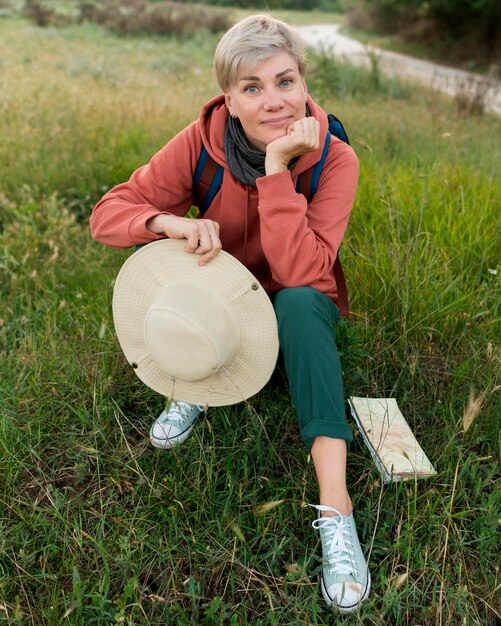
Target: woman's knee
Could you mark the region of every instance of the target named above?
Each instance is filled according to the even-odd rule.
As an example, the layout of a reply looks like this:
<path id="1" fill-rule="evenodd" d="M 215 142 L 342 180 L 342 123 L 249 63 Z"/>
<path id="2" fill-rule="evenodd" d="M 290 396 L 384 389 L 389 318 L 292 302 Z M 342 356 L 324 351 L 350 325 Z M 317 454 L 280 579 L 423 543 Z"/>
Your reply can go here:
<path id="1" fill-rule="evenodd" d="M 277 293 L 274 300 L 274 306 L 279 324 L 290 320 L 301 325 L 307 323 L 307 319 L 317 319 L 321 318 L 327 320 L 331 323 L 338 321 L 339 315 L 336 306 L 332 300 L 323 293 L 311 287 L 300 287 L 286 288 Z"/>

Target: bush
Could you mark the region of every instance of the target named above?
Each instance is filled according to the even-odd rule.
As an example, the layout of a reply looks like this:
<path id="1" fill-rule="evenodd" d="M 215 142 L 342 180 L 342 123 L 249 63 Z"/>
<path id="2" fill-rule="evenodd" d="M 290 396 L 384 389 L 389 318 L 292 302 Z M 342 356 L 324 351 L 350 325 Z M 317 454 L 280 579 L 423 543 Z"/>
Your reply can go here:
<path id="1" fill-rule="evenodd" d="M 104 4 L 96 5 L 93 13 L 89 11 L 89 5 L 85 4 L 85 10 L 81 15 L 91 16 L 90 20 L 96 22 L 121 35 L 146 33 L 160 35 L 176 35 L 189 36 L 200 30 L 207 30 L 211 32 L 216 32 L 227 30 L 231 24 L 226 15 L 220 11 L 201 5 L 193 6 L 181 3 L 171 2 L 164 2 L 150 3 L 143 0 L 107 0 Z"/>
<path id="2" fill-rule="evenodd" d="M 236 8 L 252 9 L 253 8 L 260 11 L 267 10 L 300 10 L 304 11 L 315 10 L 319 10 L 328 12 L 333 11 L 341 11 L 339 0 L 268 0 L 264 3 L 260 0 L 202 0 L 205 2 L 212 5 Z M 193 0 L 186 0 L 187 3 L 191 3 Z M 198 1 L 194 0 L 195 4 Z"/>
<path id="3" fill-rule="evenodd" d="M 14 15 L 16 12 L 16 8 L 15 3 L 11 0 L 0 0 L 0 18 L 4 17 L 8 17 Z"/>
<path id="4" fill-rule="evenodd" d="M 205 5 L 194 6 L 178 2 L 163 1 L 159 2 L 149 2 L 145 0 L 107 0 L 94 2 L 93 0 L 81 0 L 77 11 L 72 15 L 64 14 L 45 0 L 26 0 L 24 14 L 39 26 L 53 25 L 57 26 L 74 21 L 82 22 L 86 21 L 95 22 L 120 35 L 143 34 L 191 36 L 202 29 L 213 33 L 227 30 L 232 23 L 224 12 Z"/>
<path id="5" fill-rule="evenodd" d="M 496 0 L 355 0 L 348 6 L 349 22 L 353 27 L 389 34 L 397 33 L 407 40 L 417 40 L 436 47 L 441 51 L 461 60 L 475 57 L 485 62 L 492 62 L 501 57 L 501 4 Z"/>
<path id="6" fill-rule="evenodd" d="M 339 100 L 346 100 L 352 98 L 370 101 L 374 96 L 406 100 L 412 96 L 412 90 L 409 86 L 395 78 L 389 78 L 382 76 L 377 56 L 370 55 L 370 68 L 359 67 L 337 60 L 327 48 L 318 53 L 310 55 L 308 66 L 308 83 L 310 90 L 316 99 L 323 101 L 334 97 Z"/>
<path id="7" fill-rule="evenodd" d="M 32 20 L 37 25 L 43 27 L 48 26 L 54 19 L 54 11 L 41 0 L 27 0 L 24 10 L 25 16 Z"/>

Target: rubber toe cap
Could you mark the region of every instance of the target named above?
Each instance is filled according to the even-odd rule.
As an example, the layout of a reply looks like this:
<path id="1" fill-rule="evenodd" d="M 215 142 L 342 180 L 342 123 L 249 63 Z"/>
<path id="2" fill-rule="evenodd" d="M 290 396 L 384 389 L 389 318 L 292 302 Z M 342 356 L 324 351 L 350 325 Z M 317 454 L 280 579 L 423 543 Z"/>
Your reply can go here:
<path id="1" fill-rule="evenodd" d="M 333 604 L 341 610 L 353 610 L 357 608 L 363 599 L 363 590 L 362 586 L 354 582 L 346 582 L 342 583 L 336 583 L 331 585 L 327 590 L 327 594 L 331 599 Z"/>

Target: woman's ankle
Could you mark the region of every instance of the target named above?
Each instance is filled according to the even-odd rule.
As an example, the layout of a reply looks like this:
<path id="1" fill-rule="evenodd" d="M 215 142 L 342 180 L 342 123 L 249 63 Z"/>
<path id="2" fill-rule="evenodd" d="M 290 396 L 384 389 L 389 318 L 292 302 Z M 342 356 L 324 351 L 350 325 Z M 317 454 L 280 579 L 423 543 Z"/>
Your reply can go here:
<path id="1" fill-rule="evenodd" d="M 348 493 L 344 494 L 331 494 L 328 496 L 321 496 L 320 500 L 320 504 L 335 508 L 338 511 L 345 516 L 349 516 L 353 511 L 353 507 L 352 502 L 350 497 Z M 331 516 L 337 514 L 334 512 L 326 511 L 321 514 L 326 517 Z"/>

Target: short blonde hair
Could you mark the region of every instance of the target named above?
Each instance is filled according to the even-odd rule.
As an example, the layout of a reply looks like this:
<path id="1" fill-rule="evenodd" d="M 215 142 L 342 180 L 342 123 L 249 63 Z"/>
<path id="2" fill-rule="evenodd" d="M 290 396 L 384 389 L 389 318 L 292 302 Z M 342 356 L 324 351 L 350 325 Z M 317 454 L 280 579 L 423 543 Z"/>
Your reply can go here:
<path id="1" fill-rule="evenodd" d="M 306 66 L 306 55 L 303 43 L 299 35 L 288 25 L 268 15 L 252 15 L 240 21 L 228 30 L 218 43 L 214 58 L 214 67 L 220 88 L 225 92 L 237 82 L 240 68 L 249 64 L 253 67 L 280 51 L 286 51 L 294 58 L 297 63 L 300 74 L 304 77 Z"/>

